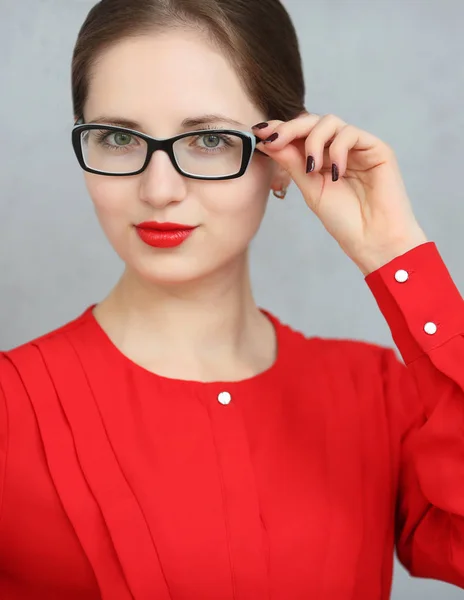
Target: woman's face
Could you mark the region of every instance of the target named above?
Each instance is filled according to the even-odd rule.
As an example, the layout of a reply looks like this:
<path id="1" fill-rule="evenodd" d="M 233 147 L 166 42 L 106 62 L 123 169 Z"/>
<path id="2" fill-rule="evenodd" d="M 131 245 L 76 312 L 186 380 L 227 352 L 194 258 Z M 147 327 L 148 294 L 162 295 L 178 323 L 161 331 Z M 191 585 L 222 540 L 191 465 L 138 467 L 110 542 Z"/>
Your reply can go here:
<path id="1" fill-rule="evenodd" d="M 275 161 L 256 151 L 245 175 L 237 179 L 212 181 L 191 179 L 182 176 L 174 168 L 165 152 L 155 152 L 146 170 L 139 175 L 124 177 L 102 176 L 85 172 L 86 183 L 100 223 L 110 242 L 129 270 L 154 283 L 179 283 L 197 279 L 221 269 L 232 268 L 243 258 L 251 240 L 259 228 L 267 202 L 270 188 L 279 189 L 287 180 Z M 207 125 L 181 129 L 183 119 L 209 114 L 222 115 L 241 123 L 242 127 L 223 121 L 210 122 L 210 126 L 251 131 L 251 126 L 266 119 L 247 96 L 235 72 L 221 53 L 213 49 L 199 34 L 176 31 L 168 33 L 125 40 L 102 54 L 93 71 L 84 114 L 85 122 L 101 122 L 100 116 L 118 117 L 138 123 L 137 130 L 157 138 L 165 138 L 196 129 L 206 129 Z M 198 227 L 184 243 L 174 248 L 154 248 L 141 240 L 135 226 L 144 221 L 171 222 Z"/>

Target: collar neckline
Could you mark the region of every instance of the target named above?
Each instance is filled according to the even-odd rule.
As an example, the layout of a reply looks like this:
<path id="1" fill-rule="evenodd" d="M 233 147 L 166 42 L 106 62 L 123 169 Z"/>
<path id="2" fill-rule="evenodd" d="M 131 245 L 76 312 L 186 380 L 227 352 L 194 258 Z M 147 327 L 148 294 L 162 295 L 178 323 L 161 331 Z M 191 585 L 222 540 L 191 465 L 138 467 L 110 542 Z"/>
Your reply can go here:
<path id="1" fill-rule="evenodd" d="M 222 388 L 227 386 L 227 389 L 231 389 L 246 385 L 261 384 L 271 379 L 273 380 L 282 370 L 285 354 L 285 327 L 275 315 L 265 309 L 258 307 L 261 312 L 269 319 L 273 326 L 276 338 L 276 356 L 272 365 L 265 370 L 252 376 L 239 380 L 219 380 L 207 382 L 196 380 L 172 378 L 161 375 L 149 370 L 133 361 L 122 352 L 113 342 L 94 316 L 93 310 L 97 304 L 91 304 L 80 317 L 89 323 L 102 344 L 121 367 L 126 369 L 128 368 L 134 370 L 147 377 L 158 380 L 157 382 L 178 386 Z"/>

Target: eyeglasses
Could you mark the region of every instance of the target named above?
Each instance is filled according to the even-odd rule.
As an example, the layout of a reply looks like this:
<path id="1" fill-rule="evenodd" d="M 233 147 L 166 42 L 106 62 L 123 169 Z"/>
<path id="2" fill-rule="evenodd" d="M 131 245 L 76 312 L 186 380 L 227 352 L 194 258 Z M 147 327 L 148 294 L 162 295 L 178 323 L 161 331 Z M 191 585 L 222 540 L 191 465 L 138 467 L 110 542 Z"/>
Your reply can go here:
<path id="1" fill-rule="evenodd" d="M 207 180 L 225 180 L 241 177 L 246 171 L 250 163 L 257 144 L 261 139 L 251 133 L 227 129 L 206 129 L 182 134 L 166 139 L 157 139 L 132 129 L 95 123 L 85 124 L 80 118 L 72 129 L 72 144 L 80 165 L 86 172 L 109 176 L 127 176 L 141 174 L 147 167 L 154 152 L 161 149 L 168 154 L 175 169 L 182 175 L 189 178 Z"/>

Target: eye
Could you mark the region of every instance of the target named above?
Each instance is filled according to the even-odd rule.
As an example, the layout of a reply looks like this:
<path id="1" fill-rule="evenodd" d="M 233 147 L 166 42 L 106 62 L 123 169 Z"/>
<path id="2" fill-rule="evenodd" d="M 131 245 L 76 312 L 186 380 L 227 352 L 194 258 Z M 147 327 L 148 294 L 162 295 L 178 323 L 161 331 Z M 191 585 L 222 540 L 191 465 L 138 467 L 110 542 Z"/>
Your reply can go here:
<path id="1" fill-rule="evenodd" d="M 206 140 L 205 144 L 209 147 L 217 147 L 221 140 L 220 136 L 212 134 L 210 134 L 203 136 L 203 139 Z"/>
<path id="2" fill-rule="evenodd" d="M 118 132 L 114 133 L 114 139 L 117 145 L 127 145 L 131 142 L 132 138 L 133 137 L 129 134 L 124 132 Z"/>

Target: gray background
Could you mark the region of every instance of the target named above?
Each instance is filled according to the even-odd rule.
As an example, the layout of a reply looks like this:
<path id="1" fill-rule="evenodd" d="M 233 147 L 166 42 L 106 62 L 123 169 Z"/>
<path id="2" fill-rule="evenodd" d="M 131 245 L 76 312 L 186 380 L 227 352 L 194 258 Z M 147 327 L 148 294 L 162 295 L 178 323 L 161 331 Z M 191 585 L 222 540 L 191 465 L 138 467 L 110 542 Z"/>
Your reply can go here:
<path id="1" fill-rule="evenodd" d="M 0 349 L 9 349 L 67 322 L 104 297 L 121 273 L 122 265 L 101 232 L 69 141 L 73 121 L 70 86 L 70 59 L 78 31 L 94 1 L 81 0 L 0 0 Z M 299 33 L 307 83 L 306 108 L 320 114 L 333 113 L 387 141 L 396 151 L 417 218 L 430 240 L 435 241 L 461 293 L 464 289 L 463 241 L 464 209 L 462 174 L 464 118 L 463 101 L 464 2 L 460 0 L 356 0 L 284 0 Z M 310 335 L 362 339 L 393 346 L 389 330 L 361 274 L 307 208 L 293 183 L 285 203 L 272 197 L 261 231 L 253 243 L 252 268 L 256 301 L 288 323 Z M 411 578 L 397 561 L 392 599 L 463 599 L 464 591 L 444 583 Z M 282 227 L 291 234 L 282 240 Z"/>

